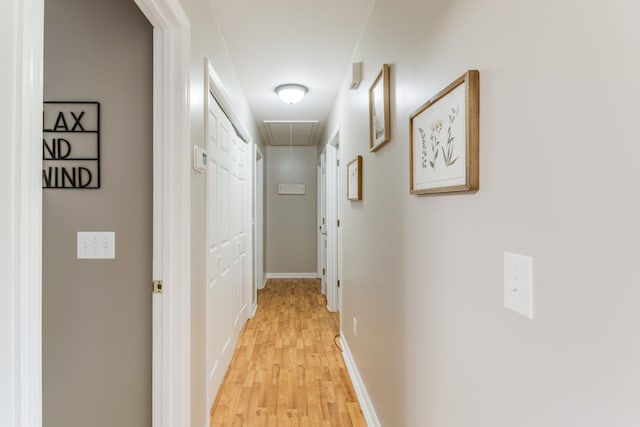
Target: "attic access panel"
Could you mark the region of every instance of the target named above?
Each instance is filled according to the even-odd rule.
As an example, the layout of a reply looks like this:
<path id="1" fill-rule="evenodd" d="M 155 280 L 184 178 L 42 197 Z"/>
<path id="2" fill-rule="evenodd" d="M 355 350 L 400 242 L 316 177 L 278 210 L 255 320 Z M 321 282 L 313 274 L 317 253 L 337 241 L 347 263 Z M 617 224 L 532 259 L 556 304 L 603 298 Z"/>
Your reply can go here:
<path id="1" fill-rule="evenodd" d="M 315 141 L 319 123 L 317 120 L 303 121 L 282 121 L 268 120 L 264 122 L 269 145 L 274 146 L 310 146 L 315 145 Z"/>

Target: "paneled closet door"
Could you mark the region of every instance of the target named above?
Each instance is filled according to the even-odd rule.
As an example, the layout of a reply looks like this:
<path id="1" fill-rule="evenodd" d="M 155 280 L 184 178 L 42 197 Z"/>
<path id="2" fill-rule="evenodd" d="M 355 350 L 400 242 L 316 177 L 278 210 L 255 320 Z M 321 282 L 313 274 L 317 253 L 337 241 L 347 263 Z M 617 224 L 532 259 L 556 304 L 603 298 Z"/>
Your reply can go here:
<path id="1" fill-rule="evenodd" d="M 247 294 L 247 282 L 250 276 L 247 253 L 248 220 L 249 204 L 251 193 L 248 176 L 248 147 L 237 135 L 229 120 L 220 108 L 213 95 L 209 94 L 208 101 L 207 128 L 207 152 L 206 217 L 206 332 L 207 394 L 208 408 L 212 406 L 217 392 L 233 354 L 235 345 L 241 329 L 248 317 Z"/>

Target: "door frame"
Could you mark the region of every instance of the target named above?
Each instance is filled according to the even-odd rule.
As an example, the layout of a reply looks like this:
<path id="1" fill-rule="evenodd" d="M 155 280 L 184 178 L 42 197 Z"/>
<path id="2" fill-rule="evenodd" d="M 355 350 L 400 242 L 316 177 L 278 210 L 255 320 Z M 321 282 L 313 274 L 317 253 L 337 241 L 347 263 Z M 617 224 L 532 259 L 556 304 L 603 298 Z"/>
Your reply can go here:
<path id="1" fill-rule="evenodd" d="M 327 227 L 326 195 L 327 197 L 326 186 L 326 161 L 327 151 L 325 147 L 319 157 L 317 188 L 318 198 L 318 231 L 317 238 L 318 276 L 321 280 L 321 293 L 327 297 L 327 264 L 325 247 L 326 243 Z"/>
<path id="2" fill-rule="evenodd" d="M 36 142 L 42 140 L 44 0 L 6 0 L 2 6 L 1 27 L 3 56 L 6 68 L 3 72 L 3 83 L 12 90 L 1 100 L 3 113 L 0 117 L 4 156 L 0 170 L 0 191 L 2 206 L 0 210 L 0 235 L 0 263 L 3 283 L 0 301 L 0 316 L 4 324 L 0 329 L 0 348 L 4 362 L 0 367 L 0 424 L 21 427 L 42 426 L 42 279 L 42 184 L 41 179 L 42 159 L 41 146 Z"/>
<path id="3" fill-rule="evenodd" d="M 257 308 L 257 296 L 255 290 L 264 288 L 265 283 L 264 260 L 264 154 L 258 145 L 254 144 L 255 155 L 254 156 L 255 161 L 254 202 L 254 230 L 255 236 L 254 241 L 255 289 L 253 294 L 254 306 L 251 311 L 252 318 Z"/>
<path id="4" fill-rule="evenodd" d="M 153 258 L 153 280 L 163 280 L 163 293 L 152 295 L 153 314 L 152 375 L 152 427 L 167 427 L 191 424 L 191 290 L 191 251 L 190 224 L 191 212 L 190 183 L 191 179 L 189 142 L 190 138 L 189 100 L 190 23 L 179 3 L 168 0 L 134 0 L 153 26 L 154 50 L 154 123 Z"/>
<path id="5" fill-rule="evenodd" d="M 164 294 L 153 295 L 153 323 L 152 414 L 154 427 L 190 425 L 190 198 L 189 137 L 189 81 L 190 23 L 179 3 L 171 0 L 134 0 L 154 28 L 154 209 L 153 278 L 164 280 Z M 7 176 L 10 212 L 8 220 L 11 224 L 12 239 L 0 247 L 15 266 L 9 272 L 9 292 L 14 296 L 8 307 L 14 318 L 6 345 L 12 356 L 9 368 L 15 370 L 9 389 L 9 423 L 19 427 L 42 426 L 42 227 L 41 151 L 38 144 L 28 142 L 42 139 L 44 0 L 7 0 L 17 19 L 15 31 L 9 35 L 15 40 L 15 53 L 7 59 L 17 89 L 14 97 L 15 113 L 11 120 L 11 134 L 9 151 L 13 154 Z"/>
<path id="6" fill-rule="evenodd" d="M 338 225 L 339 183 L 339 175 L 340 167 L 338 161 L 339 133 L 339 127 L 331 135 L 326 147 L 326 210 L 327 252 L 327 307 L 330 312 L 334 312 L 339 311 L 338 265 Z"/>
<path id="7" fill-rule="evenodd" d="M 316 167 L 317 171 L 316 176 L 316 194 L 317 218 L 316 222 L 317 238 L 317 258 L 316 262 L 317 266 L 317 277 L 321 279 L 321 292 L 325 294 L 323 273 L 322 272 L 323 265 L 322 256 L 322 243 L 321 239 L 322 229 L 322 169 L 322 159 L 323 153 L 319 153 L 318 159 Z"/>

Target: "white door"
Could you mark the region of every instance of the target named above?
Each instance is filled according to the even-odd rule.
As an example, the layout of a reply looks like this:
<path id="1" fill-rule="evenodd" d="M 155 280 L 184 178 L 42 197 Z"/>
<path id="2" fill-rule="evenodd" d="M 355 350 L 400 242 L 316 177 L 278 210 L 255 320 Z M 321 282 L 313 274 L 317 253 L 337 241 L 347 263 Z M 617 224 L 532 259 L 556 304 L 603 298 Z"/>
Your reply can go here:
<path id="1" fill-rule="evenodd" d="M 339 297 L 338 282 L 339 276 L 338 267 L 338 249 L 339 229 L 338 224 L 339 220 L 338 211 L 338 206 L 340 202 L 340 192 L 339 188 L 340 176 L 340 168 L 338 158 L 337 135 L 330 145 L 329 143 L 325 150 L 326 157 L 325 178 L 325 182 L 326 200 L 325 205 L 326 219 L 325 223 L 326 241 L 326 293 L 328 308 L 329 311 L 334 312 L 339 311 Z"/>
<path id="2" fill-rule="evenodd" d="M 320 187 L 319 191 L 320 195 L 320 219 L 319 234 L 320 249 L 321 279 L 321 289 L 323 294 L 327 295 L 327 225 L 326 220 L 327 214 L 326 205 L 326 157 L 325 152 L 322 152 L 320 160 L 320 179 L 319 183 Z"/>
<path id="3" fill-rule="evenodd" d="M 256 228 L 256 236 L 255 240 L 256 250 L 256 262 L 256 285 L 257 289 L 262 289 L 264 286 L 264 239 L 263 241 L 264 233 L 264 159 L 261 153 L 258 150 L 256 160 L 256 212 L 255 216 Z"/>
<path id="4" fill-rule="evenodd" d="M 342 313 L 342 290 L 341 286 L 342 268 L 340 260 L 341 234 L 341 228 L 340 224 L 341 214 L 341 206 L 343 182 L 341 178 L 341 166 L 339 145 L 336 147 L 337 166 L 335 172 L 335 176 L 336 190 L 334 195 L 335 199 L 335 204 L 337 216 L 337 222 L 335 242 L 334 246 L 335 250 L 334 256 L 335 260 L 337 283 L 336 299 L 337 298 L 336 310 Z"/>
<path id="5" fill-rule="evenodd" d="M 248 167 L 250 151 L 247 146 L 237 135 L 229 120 L 219 107 L 214 97 L 210 93 L 208 104 L 207 127 L 207 141 L 206 228 L 207 232 L 206 243 L 206 330 L 207 398 L 208 408 L 212 406 L 217 392 L 230 361 L 241 329 L 248 317 L 247 301 L 250 279 L 250 268 L 248 250 L 250 228 L 248 224 L 250 219 L 249 212 L 251 192 Z"/>

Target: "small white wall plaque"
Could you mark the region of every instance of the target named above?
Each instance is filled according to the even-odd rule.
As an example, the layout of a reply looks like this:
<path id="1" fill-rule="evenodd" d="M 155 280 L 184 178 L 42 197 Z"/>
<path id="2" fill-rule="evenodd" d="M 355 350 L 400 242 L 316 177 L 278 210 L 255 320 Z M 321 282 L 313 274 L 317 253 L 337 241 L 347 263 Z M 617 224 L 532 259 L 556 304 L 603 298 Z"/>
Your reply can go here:
<path id="1" fill-rule="evenodd" d="M 306 192 L 306 184 L 278 184 L 278 195 L 304 195 Z"/>

